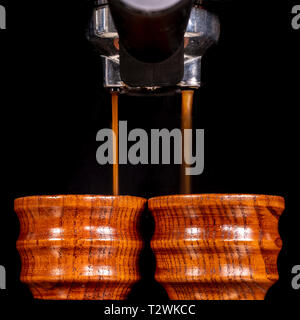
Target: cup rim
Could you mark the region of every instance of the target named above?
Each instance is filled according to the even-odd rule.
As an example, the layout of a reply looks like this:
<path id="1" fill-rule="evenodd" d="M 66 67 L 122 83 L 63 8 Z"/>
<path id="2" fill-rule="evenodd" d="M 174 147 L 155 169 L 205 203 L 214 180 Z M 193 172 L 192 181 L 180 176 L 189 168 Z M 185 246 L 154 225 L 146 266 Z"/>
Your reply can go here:
<path id="1" fill-rule="evenodd" d="M 34 195 L 22 197 L 19 197 L 14 200 L 14 208 L 16 209 L 24 206 L 25 201 L 30 207 L 35 206 L 43 206 L 47 207 L 64 205 L 65 206 L 77 206 L 76 201 L 80 202 L 80 206 L 90 205 L 92 200 L 97 200 L 102 201 L 105 203 L 95 206 L 114 206 L 115 200 L 119 206 L 125 206 L 129 208 L 134 208 L 136 209 L 140 207 L 143 208 L 147 202 L 146 198 L 128 195 L 116 195 L 118 196 L 110 195 L 84 194 L 54 194 L 52 195 Z M 61 204 L 62 199 L 65 203 Z M 132 201 L 126 201 L 130 199 Z"/>
<path id="2" fill-rule="evenodd" d="M 206 193 L 202 194 L 183 194 L 167 195 L 163 196 L 153 197 L 148 200 L 148 206 L 150 210 L 153 209 L 173 207 L 180 207 L 190 205 L 198 205 L 202 206 L 211 205 L 217 200 L 222 201 L 229 204 L 236 205 L 254 205 L 258 207 L 265 207 L 269 206 L 272 207 L 285 208 L 285 201 L 284 197 L 276 195 L 253 194 L 247 193 Z"/>
<path id="3" fill-rule="evenodd" d="M 71 193 L 69 194 L 57 194 L 33 195 L 18 197 L 14 199 L 17 200 L 27 198 L 51 198 L 70 197 L 79 197 L 86 198 L 90 197 L 95 198 L 99 197 L 100 198 L 114 198 L 127 197 L 141 199 L 145 199 L 147 198 L 136 196 L 130 195 L 124 194 L 126 195 L 115 195 L 95 194 L 86 194 L 88 193 L 80 194 Z"/>

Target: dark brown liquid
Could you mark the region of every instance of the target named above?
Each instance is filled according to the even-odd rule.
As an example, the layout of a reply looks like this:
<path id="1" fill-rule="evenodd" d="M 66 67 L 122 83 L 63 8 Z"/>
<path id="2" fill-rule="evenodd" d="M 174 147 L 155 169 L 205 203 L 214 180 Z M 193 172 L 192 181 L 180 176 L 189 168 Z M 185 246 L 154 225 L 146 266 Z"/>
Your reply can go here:
<path id="1" fill-rule="evenodd" d="M 192 119 L 193 99 L 194 91 L 192 90 L 185 90 L 183 91 L 182 92 L 182 98 L 181 121 L 181 127 L 183 143 L 182 144 L 182 160 L 181 171 L 180 192 L 183 194 L 190 194 L 191 192 L 191 176 L 185 174 L 185 170 L 187 166 L 184 156 L 184 150 L 188 151 L 188 155 L 190 152 L 189 147 L 191 150 L 192 146 L 190 145 L 185 145 L 184 142 L 184 129 L 192 129 Z"/>
<path id="2" fill-rule="evenodd" d="M 118 93 L 114 92 L 111 93 L 112 97 L 112 129 L 114 133 L 113 142 L 113 195 L 116 195 L 115 196 L 119 194 L 119 168 L 118 164 L 119 160 L 118 150 L 119 146 L 119 137 L 118 116 Z"/>

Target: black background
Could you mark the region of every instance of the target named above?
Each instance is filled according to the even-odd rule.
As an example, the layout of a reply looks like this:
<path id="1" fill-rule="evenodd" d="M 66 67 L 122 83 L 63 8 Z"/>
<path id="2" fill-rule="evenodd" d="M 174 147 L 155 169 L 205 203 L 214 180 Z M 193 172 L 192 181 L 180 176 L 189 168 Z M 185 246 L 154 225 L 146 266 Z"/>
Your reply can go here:
<path id="1" fill-rule="evenodd" d="M 1 178 L 1 241 L 0 262 L 7 270 L 7 290 L 1 290 L 1 302 L 6 301 L 40 312 L 50 305 L 52 311 L 79 308 L 99 311 L 98 317 L 102 318 L 104 302 L 46 302 L 33 300 L 29 290 L 19 281 L 20 261 L 15 245 L 19 232 L 19 224 L 13 209 L 13 199 L 20 196 L 40 194 L 112 194 L 112 168 L 98 165 L 95 157 L 97 148 L 96 131 L 111 125 L 110 96 L 103 88 L 100 58 L 86 39 L 85 33 L 91 10 L 90 1 L 4 1 L 0 0 L 7 10 L 7 30 L 0 30 Z M 211 7 L 219 14 L 221 25 L 221 36 L 218 46 L 210 49 L 204 60 L 203 70 L 204 86 L 195 93 L 194 114 L 194 128 L 205 128 L 205 169 L 203 174 L 193 179 L 193 193 L 254 193 L 282 195 L 286 200 L 286 209 L 279 222 L 279 231 L 284 244 L 278 260 L 279 280 L 269 291 L 266 298 L 269 302 L 245 304 L 253 312 L 257 306 L 269 309 L 272 302 L 281 305 L 287 302 L 296 303 L 299 293 L 291 287 L 291 268 L 300 262 L 298 191 L 299 175 L 299 131 L 298 126 L 300 55 L 299 44 L 300 32 L 291 29 L 291 8 L 297 1 L 233 1 Z M 165 97 L 138 97 L 120 96 L 120 119 L 128 121 L 129 128 L 174 128 L 180 126 L 180 95 Z M 120 166 L 120 193 L 148 197 L 179 193 L 179 166 L 125 166 Z M 132 303 L 167 302 L 165 291 L 153 280 L 155 261 L 148 244 L 142 255 L 143 279 L 134 289 L 130 298 Z M 145 212 L 143 224 L 144 237 L 148 243 L 154 228 L 150 215 Z M 202 302 L 201 309 L 209 308 L 218 303 L 221 307 L 212 311 L 228 310 L 232 303 Z"/>

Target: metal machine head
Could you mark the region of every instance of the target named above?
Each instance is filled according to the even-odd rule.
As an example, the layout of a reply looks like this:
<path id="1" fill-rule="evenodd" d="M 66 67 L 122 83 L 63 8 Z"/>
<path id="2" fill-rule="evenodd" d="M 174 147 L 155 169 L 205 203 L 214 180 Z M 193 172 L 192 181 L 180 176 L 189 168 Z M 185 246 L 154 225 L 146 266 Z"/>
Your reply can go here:
<path id="1" fill-rule="evenodd" d="M 143 1 L 133 0 L 97 0 L 91 21 L 89 36 L 90 41 L 94 44 L 101 56 L 103 67 L 103 85 L 107 88 L 117 88 L 128 92 L 141 90 L 152 91 L 164 88 L 177 88 L 184 87 L 197 88 L 201 86 L 201 59 L 208 47 L 217 42 L 220 34 L 220 27 L 218 17 L 201 6 L 198 1 L 186 0 L 147 0 Z"/>

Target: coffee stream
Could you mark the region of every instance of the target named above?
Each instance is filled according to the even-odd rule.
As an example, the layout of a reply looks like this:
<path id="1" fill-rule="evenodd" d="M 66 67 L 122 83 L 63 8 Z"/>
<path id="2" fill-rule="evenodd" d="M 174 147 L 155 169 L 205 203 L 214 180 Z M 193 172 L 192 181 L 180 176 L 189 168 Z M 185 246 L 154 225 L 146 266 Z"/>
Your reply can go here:
<path id="1" fill-rule="evenodd" d="M 111 92 L 112 100 L 112 129 L 114 133 L 113 140 L 113 195 L 119 195 L 119 169 L 118 165 L 119 161 L 119 156 L 118 152 L 119 148 L 119 138 L 118 115 L 118 92 Z M 183 90 L 182 93 L 181 123 L 181 129 L 183 133 L 185 129 L 192 129 L 192 114 L 193 100 L 194 90 Z M 186 154 L 190 155 L 192 146 L 190 145 L 185 146 L 183 140 L 182 153 L 182 160 L 180 180 L 180 192 L 183 194 L 191 194 L 191 176 L 185 174 L 185 170 L 187 166 L 185 159 L 184 150 L 187 150 Z"/>
<path id="2" fill-rule="evenodd" d="M 183 90 L 182 93 L 182 97 L 181 120 L 181 131 L 183 134 L 185 129 L 192 129 L 192 118 L 193 100 L 194 90 Z M 183 138 L 182 153 L 182 163 L 181 167 L 180 186 L 180 194 L 191 194 L 191 176 L 186 174 L 186 170 L 187 164 L 185 160 L 191 160 L 185 158 L 185 154 L 187 155 L 191 155 L 191 151 L 192 145 L 186 145 Z M 189 163 L 191 161 L 186 161 Z"/>
<path id="3" fill-rule="evenodd" d="M 118 116 L 118 94 L 117 92 L 113 92 L 111 93 L 112 97 L 112 129 L 114 133 L 113 138 L 113 195 L 116 196 L 119 194 L 119 169 L 118 165 L 119 159 L 118 151 L 119 147 L 119 137 Z"/>

